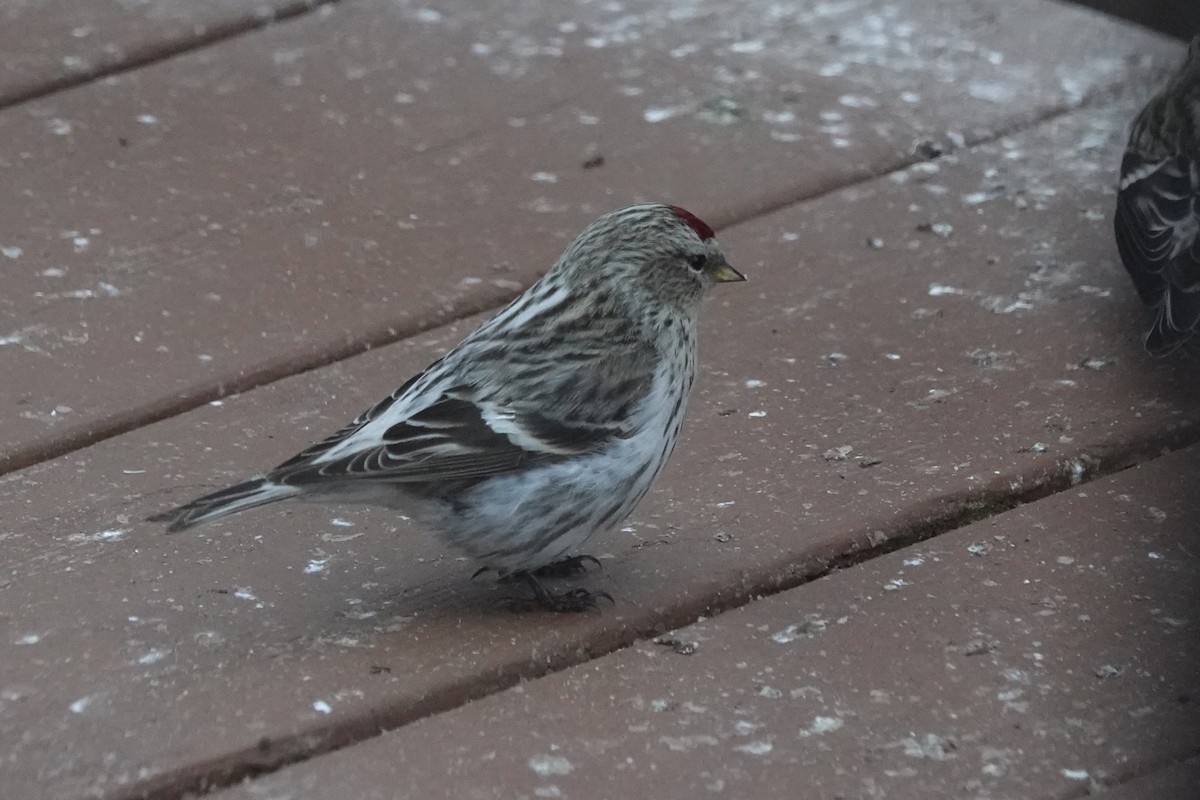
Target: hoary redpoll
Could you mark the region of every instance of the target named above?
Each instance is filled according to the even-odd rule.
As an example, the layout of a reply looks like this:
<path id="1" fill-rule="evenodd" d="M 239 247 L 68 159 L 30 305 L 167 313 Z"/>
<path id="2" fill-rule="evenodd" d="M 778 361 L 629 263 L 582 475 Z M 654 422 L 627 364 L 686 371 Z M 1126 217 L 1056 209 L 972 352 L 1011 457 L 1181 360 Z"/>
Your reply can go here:
<path id="1" fill-rule="evenodd" d="M 1200 115 L 1200 36 L 1191 41 L 1186 61 L 1178 72 L 1136 117 L 1122 163 L 1114 225 L 1120 256 L 1143 302 L 1156 308 L 1158 314 L 1144 342 L 1148 353 L 1163 356 L 1188 343 L 1200 326 Z"/>
<path id="2" fill-rule="evenodd" d="M 590 536 L 623 520 L 646 494 L 674 449 L 695 375 L 697 315 L 703 298 L 715 283 L 745 280 L 726 261 L 709 226 L 682 208 L 648 203 L 615 211 L 594 222 L 571 244 L 549 272 L 446 355 L 337 432 L 267 473 L 150 518 L 170 523 L 169 533 L 283 499 L 379 504 L 408 512 L 498 573 L 524 580 L 540 605 L 557 611 L 591 608 L 602 594 L 579 589 L 555 595 L 538 582 L 537 571 L 581 565 L 579 549 Z"/>

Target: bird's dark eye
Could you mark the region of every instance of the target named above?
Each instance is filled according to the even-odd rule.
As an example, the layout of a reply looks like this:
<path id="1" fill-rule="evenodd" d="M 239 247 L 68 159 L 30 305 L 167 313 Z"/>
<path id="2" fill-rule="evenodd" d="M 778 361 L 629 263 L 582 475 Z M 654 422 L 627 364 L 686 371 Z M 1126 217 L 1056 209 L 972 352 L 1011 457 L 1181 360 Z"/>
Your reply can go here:
<path id="1" fill-rule="evenodd" d="M 707 261 L 707 255 L 700 253 L 702 254 L 694 254 L 687 256 L 686 260 L 690 268 L 695 271 L 701 271 L 704 267 Z"/>

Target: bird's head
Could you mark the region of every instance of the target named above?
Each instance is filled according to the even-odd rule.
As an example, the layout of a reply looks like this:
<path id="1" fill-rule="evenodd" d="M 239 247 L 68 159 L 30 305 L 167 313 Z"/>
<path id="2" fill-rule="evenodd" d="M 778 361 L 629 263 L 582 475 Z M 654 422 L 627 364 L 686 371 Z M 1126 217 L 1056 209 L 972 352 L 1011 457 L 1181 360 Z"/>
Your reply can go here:
<path id="1" fill-rule="evenodd" d="M 691 311 L 715 284 L 746 280 L 726 260 L 717 242 L 712 228 L 690 212 L 678 207 L 660 204 L 642 204 L 628 207 L 609 213 L 590 225 L 567 249 L 556 267 L 576 283 L 606 288 L 623 295 L 647 299 L 657 305 L 674 306 L 686 311 Z"/>

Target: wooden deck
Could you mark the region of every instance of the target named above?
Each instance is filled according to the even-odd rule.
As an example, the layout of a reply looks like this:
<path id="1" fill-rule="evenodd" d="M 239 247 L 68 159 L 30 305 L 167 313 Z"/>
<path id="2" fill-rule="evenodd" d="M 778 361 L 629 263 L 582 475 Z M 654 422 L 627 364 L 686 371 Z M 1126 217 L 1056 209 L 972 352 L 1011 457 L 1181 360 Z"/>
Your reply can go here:
<path id="1" fill-rule="evenodd" d="M 1199 365 L 1141 353 L 1142 310 L 1120 266 L 1111 234 L 1113 186 L 1128 121 L 1185 51 L 1181 42 L 1054 0 L 837 0 L 823 3 L 597 2 L 92 2 L 0 3 L 0 434 L 0 797 L 62 799 L 516 797 L 1074 798 L 1105 789 L 1114 797 L 1181 799 L 1200 778 Z M 586 222 L 610 208 L 653 198 L 680 203 L 715 225 L 730 260 L 751 280 L 722 290 L 705 310 L 701 376 L 684 438 L 661 484 L 625 527 L 595 543 L 605 569 L 586 580 L 616 597 L 615 607 L 573 617 L 508 613 L 472 565 L 393 513 L 349 507 L 279 507 L 171 538 L 144 516 L 282 460 L 392 390 L 537 277 Z"/>

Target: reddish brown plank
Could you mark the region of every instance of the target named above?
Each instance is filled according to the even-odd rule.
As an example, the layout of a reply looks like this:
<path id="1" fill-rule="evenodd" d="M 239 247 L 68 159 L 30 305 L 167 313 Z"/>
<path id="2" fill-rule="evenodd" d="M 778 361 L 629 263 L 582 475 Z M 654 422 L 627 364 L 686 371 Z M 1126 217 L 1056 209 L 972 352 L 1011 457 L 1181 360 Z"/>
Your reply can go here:
<path id="1" fill-rule="evenodd" d="M 605 657 L 215 796 L 224 800 L 427 797 L 706 797 L 847 799 L 956 797 L 1055 800 L 1080 796 L 1153 766 L 1200 752 L 1200 706 L 1196 703 L 1200 558 L 1195 547 L 1200 449 L 1192 449 L 1007 513 Z M 1194 796 L 1196 766 L 1142 780 L 1113 797 L 1181 798 Z"/>
<path id="2" fill-rule="evenodd" d="M 397 3 L 353 3 L 0 114 L 3 168 L 0 297 L 0 470 L 15 468 L 238 389 L 319 364 L 501 302 L 550 264 L 568 238 L 601 212 L 641 198 L 673 199 L 717 225 L 911 161 L 916 142 L 985 137 L 1079 102 L 1120 82 L 1143 81 L 1181 53 L 1178 45 L 1078 9 L 1028 0 L 986 8 L 949 0 L 854 0 L 796 9 L 764 1 L 731 6 L 711 0 L 672 11 L 660 4 L 475 4 L 461 0 L 432 11 Z"/>
<path id="3" fill-rule="evenodd" d="M 2 780 L 17 796 L 110 797 L 191 787 L 346 742 L 627 642 L 641 632 L 685 623 L 712 608 L 789 585 L 834 557 L 1004 502 L 1197 436 L 1196 366 L 1144 358 L 1137 333 L 1141 311 L 1117 265 L 1103 211 L 1111 201 L 1110 172 L 1133 104 L 1125 100 L 1076 114 L 938 165 L 908 170 L 727 230 L 721 240 L 751 281 L 724 289 L 709 306 L 702 342 L 703 373 L 685 436 L 662 486 L 625 529 L 595 542 L 607 568 L 588 582 L 617 596 L 615 608 L 570 619 L 510 615 L 494 605 L 507 590 L 467 578 L 475 568 L 388 512 L 296 506 L 244 516 L 190 535 L 166 537 L 142 516 L 279 461 L 340 424 L 454 343 L 470 325 L 457 325 L 262 388 L 0 479 L 0 502 L 6 510 L 3 637 L 1 741 L 10 742 Z"/>
<path id="4" fill-rule="evenodd" d="M 0 108 L 34 97 L 191 48 L 286 17 L 310 10 L 322 0 L 206 0 L 202 3 L 179 0 L 8 0 L 0 5 Z"/>

